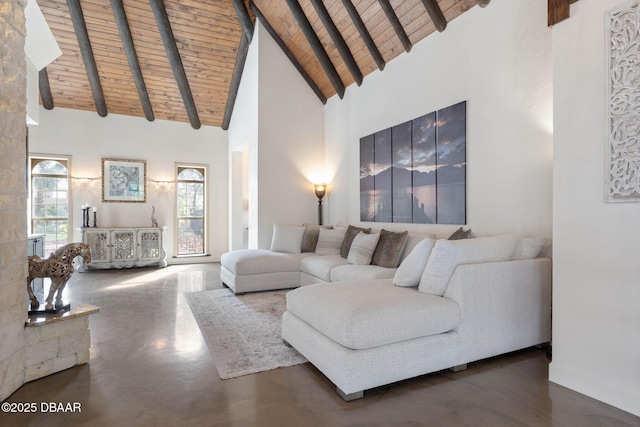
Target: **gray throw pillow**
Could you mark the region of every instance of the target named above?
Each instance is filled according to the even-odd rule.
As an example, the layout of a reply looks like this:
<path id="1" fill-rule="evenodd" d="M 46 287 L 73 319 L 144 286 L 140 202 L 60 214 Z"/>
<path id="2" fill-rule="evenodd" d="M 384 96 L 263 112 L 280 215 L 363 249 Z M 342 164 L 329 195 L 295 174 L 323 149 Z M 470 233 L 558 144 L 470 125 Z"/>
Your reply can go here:
<path id="1" fill-rule="evenodd" d="M 408 240 L 408 231 L 400 232 L 392 232 L 382 229 L 381 231 L 379 240 L 372 258 L 371 264 L 389 268 L 395 268 L 399 266 Z"/>
<path id="2" fill-rule="evenodd" d="M 315 252 L 318 240 L 320 228 L 328 229 L 332 229 L 332 226 L 323 226 L 312 224 L 304 224 L 305 230 L 303 236 L 301 247 L 301 252 Z"/>
<path id="3" fill-rule="evenodd" d="M 465 230 L 461 227 L 449 236 L 448 240 L 459 240 L 464 239 L 473 238 L 476 236 L 472 233 L 471 229 Z"/>
<path id="4" fill-rule="evenodd" d="M 347 258 L 349 253 L 350 248 L 354 238 L 361 230 L 366 234 L 370 233 L 371 228 L 367 228 L 357 227 L 349 225 L 345 234 L 341 250 L 341 255 L 343 258 Z"/>

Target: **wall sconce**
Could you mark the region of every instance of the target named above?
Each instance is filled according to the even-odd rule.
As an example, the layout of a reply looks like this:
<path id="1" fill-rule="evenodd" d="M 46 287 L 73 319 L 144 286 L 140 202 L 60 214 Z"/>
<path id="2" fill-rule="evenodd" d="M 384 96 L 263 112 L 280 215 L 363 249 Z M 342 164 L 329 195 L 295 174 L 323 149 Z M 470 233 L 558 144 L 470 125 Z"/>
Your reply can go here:
<path id="1" fill-rule="evenodd" d="M 322 198 L 325 196 L 326 192 L 326 185 L 324 184 L 316 184 L 315 187 L 315 194 L 318 199 L 318 223 L 319 225 L 323 225 L 322 207 Z"/>

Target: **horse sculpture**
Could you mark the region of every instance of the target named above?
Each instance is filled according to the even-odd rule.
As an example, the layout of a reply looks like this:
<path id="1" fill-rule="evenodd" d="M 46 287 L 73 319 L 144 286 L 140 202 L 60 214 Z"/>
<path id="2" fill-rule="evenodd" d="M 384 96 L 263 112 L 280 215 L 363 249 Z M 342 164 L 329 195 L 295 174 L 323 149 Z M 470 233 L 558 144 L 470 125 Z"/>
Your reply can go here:
<path id="1" fill-rule="evenodd" d="M 28 267 L 29 271 L 27 281 L 27 290 L 31 303 L 31 308 L 36 309 L 39 307 L 40 303 L 33 291 L 31 285 L 32 279 L 48 277 L 51 279 L 51 286 L 46 301 L 45 310 L 53 310 L 53 299 L 54 293 L 56 293 L 56 298 L 55 307 L 60 308 L 63 306 L 62 293 L 74 270 L 72 263 L 75 258 L 79 256 L 83 258 L 84 263 L 91 263 L 91 256 L 90 249 L 85 243 L 71 243 L 61 247 L 50 255 L 48 259 L 43 259 L 36 255 L 28 256 Z"/>

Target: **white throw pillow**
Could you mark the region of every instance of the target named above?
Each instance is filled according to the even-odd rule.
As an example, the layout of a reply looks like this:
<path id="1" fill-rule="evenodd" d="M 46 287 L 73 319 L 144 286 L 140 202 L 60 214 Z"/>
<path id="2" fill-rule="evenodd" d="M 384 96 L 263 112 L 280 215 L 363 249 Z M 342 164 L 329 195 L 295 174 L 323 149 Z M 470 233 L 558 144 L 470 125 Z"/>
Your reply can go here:
<path id="1" fill-rule="evenodd" d="M 542 249 L 545 243 L 545 238 L 518 238 L 515 249 L 512 258 L 514 260 L 522 260 L 533 259 L 537 257 Z"/>
<path id="2" fill-rule="evenodd" d="M 338 228 L 328 229 L 320 228 L 315 253 L 317 255 L 339 255 L 341 250 L 346 228 Z"/>
<path id="3" fill-rule="evenodd" d="M 275 252 L 294 253 L 301 253 L 301 248 L 302 240 L 305 229 L 304 227 L 290 226 L 288 225 L 274 224 L 273 229 L 273 233 L 271 245 L 271 251 Z"/>
<path id="4" fill-rule="evenodd" d="M 407 257 L 402 261 L 395 274 L 393 282 L 396 286 L 403 287 L 418 287 L 421 277 L 430 254 L 437 240 L 429 238 L 425 238 L 415 245 Z"/>
<path id="5" fill-rule="evenodd" d="M 419 284 L 419 291 L 438 296 L 442 296 L 448 287 L 449 281 L 458 265 L 463 264 L 468 264 L 505 261 L 510 260 L 514 252 L 517 238 L 512 234 L 498 236 L 457 240 L 449 240 L 441 239 L 437 241 L 428 259 Z"/>
<path id="6" fill-rule="evenodd" d="M 354 238 L 348 253 L 347 262 L 348 264 L 359 265 L 369 265 L 381 234 L 379 233 L 364 234 L 361 230 Z"/>

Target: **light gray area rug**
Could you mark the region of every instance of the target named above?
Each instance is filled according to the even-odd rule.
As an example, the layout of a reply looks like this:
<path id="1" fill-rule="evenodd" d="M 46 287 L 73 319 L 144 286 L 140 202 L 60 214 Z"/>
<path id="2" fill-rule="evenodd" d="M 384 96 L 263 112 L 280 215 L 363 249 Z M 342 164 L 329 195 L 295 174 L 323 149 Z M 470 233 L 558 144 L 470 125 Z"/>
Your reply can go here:
<path id="1" fill-rule="evenodd" d="M 283 344 L 281 334 L 281 323 L 282 315 L 286 309 L 285 291 L 259 292 L 236 296 L 228 288 L 184 294 L 212 355 L 218 372 L 221 379 L 227 379 L 278 368 L 290 366 L 306 362 L 305 358 L 294 350 Z"/>

